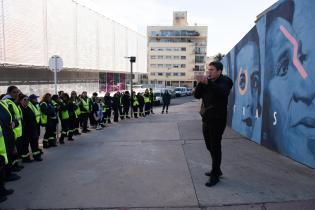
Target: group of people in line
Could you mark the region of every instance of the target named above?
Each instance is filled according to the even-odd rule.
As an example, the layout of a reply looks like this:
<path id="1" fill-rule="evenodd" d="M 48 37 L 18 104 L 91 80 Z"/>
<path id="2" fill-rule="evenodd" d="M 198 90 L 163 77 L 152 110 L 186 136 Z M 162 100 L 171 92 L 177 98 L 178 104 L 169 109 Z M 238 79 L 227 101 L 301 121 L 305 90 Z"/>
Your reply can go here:
<path id="1" fill-rule="evenodd" d="M 43 139 L 43 148 L 48 148 L 57 146 L 57 142 L 64 145 L 66 137 L 68 141 L 74 141 L 73 136 L 85 133 L 90 132 L 89 127 L 96 129 L 101 129 L 112 123 L 111 119 L 115 122 L 133 117 L 135 118 L 144 117 L 151 114 L 154 114 L 153 109 L 154 98 L 152 89 L 146 89 L 144 94 L 126 91 L 124 93 L 116 92 L 112 97 L 108 91 L 104 97 L 99 97 L 95 92 L 90 99 L 85 90 L 79 95 L 73 90 L 70 95 L 60 90 L 55 96 L 49 93 L 44 94 L 40 101 L 39 96 L 32 94 L 28 96 L 24 94 L 15 86 L 11 86 L 7 88 L 7 93 L 0 96 L 0 202 L 6 201 L 8 195 L 12 194 L 14 190 L 5 188 L 5 182 L 18 180 L 21 177 L 14 172 L 18 172 L 25 167 L 21 164 L 36 161 L 42 161 L 43 150 L 39 146 L 39 139 L 42 126 L 45 128 Z M 162 94 L 163 102 L 162 115 L 166 107 L 166 113 L 168 113 L 168 106 L 170 103 L 171 95 L 166 91 Z M 61 127 L 60 135 L 58 135 L 57 130 L 60 121 Z M 132 113 L 128 114 L 131 108 Z"/>

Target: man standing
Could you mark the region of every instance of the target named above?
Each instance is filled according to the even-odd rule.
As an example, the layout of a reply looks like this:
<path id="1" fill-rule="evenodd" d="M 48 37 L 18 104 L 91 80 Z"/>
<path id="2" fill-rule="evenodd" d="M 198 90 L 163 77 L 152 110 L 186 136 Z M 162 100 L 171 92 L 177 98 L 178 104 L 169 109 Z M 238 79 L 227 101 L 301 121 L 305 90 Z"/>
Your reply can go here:
<path id="1" fill-rule="evenodd" d="M 208 67 L 208 76 L 201 77 L 197 79 L 198 83 L 195 89 L 194 96 L 198 99 L 202 98 L 202 103 L 200 113 L 202 117 L 202 123 L 203 133 L 207 149 L 210 153 L 212 158 L 212 169 L 210 172 L 206 172 L 205 175 L 210 176 L 209 181 L 205 185 L 209 187 L 213 186 L 219 182 L 219 177 L 222 176 L 222 172 L 220 168 L 222 155 L 221 150 L 221 145 L 222 135 L 224 131 L 226 126 L 227 116 L 227 110 L 228 96 L 233 85 L 233 83 L 231 79 L 223 75 L 222 74 L 223 66 L 221 62 L 216 61 L 210 63 Z"/>

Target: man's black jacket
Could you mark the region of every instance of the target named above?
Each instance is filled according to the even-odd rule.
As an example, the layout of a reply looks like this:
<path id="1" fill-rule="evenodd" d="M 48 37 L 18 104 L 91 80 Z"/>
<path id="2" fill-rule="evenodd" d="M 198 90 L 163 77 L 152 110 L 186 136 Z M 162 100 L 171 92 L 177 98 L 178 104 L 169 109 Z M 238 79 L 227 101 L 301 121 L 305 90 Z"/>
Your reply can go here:
<path id="1" fill-rule="evenodd" d="M 228 96 L 233 85 L 233 83 L 231 79 L 226 76 L 222 75 L 220 75 L 220 76 L 217 80 L 213 81 L 212 82 L 209 78 L 208 80 L 208 84 L 198 83 L 194 93 L 195 98 L 200 99 L 201 97 L 203 102 L 202 106 L 204 106 L 205 112 L 205 113 L 202 117 L 204 122 L 205 122 L 211 119 L 226 119 L 227 113 Z"/>

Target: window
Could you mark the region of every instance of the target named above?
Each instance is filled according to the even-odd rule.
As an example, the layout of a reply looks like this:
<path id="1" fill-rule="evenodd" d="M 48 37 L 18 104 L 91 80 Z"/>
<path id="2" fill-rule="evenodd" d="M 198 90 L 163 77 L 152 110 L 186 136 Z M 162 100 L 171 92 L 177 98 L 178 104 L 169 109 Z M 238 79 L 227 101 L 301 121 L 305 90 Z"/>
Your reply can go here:
<path id="1" fill-rule="evenodd" d="M 158 68 L 163 68 L 163 64 L 158 64 Z"/>
<path id="2" fill-rule="evenodd" d="M 172 59 L 172 56 L 165 56 L 165 59 Z"/>
<path id="3" fill-rule="evenodd" d="M 155 72 L 151 72 L 150 74 L 151 76 L 155 76 Z"/>
<path id="4" fill-rule="evenodd" d="M 158 59 L 163 59 L 163 56 L 158 56 Z"/>
<path id="5" fill-rule="evenodd" d="M 195 62 L 198 63 L 204 63 L 204 58 L 206 57 L 202 56 L 195 56 Z"/>
<path id="6" fill-rule="evenodd" d="M 174 59 L 177 60 L 179 59 L 179 56 L 174 56 Z"/>
<path id="7" fill-rule="evenodd" d="M 175 64 L 174 63 L 173 68 L 179 68 L 179 64 Z"/>
<path id="8" fill-rule="evenodd" d="M 181 51 L 186 51 L 186 49 L 187 48 L 183 47 L 182 46 Z"/>
<path id="9" fill-rule="evenodd" d="M 162 72 L 158 72 L 158 76 L 163 76 L 163 73 Z"/>
<path id="10" fill-rule="evenodd" d="M 179 73 L 175 72 L 174 71 L 173 76 L 178 76 L 178 74 Z"/>
<path id="11" fill-rule="evenodd" d="M 163 51 L 163 48 L 158 48 L 158 51 Z"/>
<path id="12" fill-rule="evenodd" d="M 184 60 L 186 59 L 186 56 L 181 56 L 181 59 Z"/>
<path id="13" fill-rule="evenodd" d="M 166 51 L 172 51 L 172 48 L 166 48 Z"/>
<path id="14" fill-rule="evenodd" d="M 172 68 L 172 64 L 165 64 L 165 67 L 168 68 Z"/>
<path id="15" fill-rule="evenodd" d="M 180 67 L 182 68 L 186 68 L 186 65 L 185 64 L 181 64 Z"/>
<path id="16" fill-rule="evenodd" d="M 180 51 L 180 48 L 174 48 L 174 51 Z"/>
<path id="17" fill-rule="evenodd" d="M 151 48 L 151 51 L 155 51 L 156 49 L 155 48 Z"/>
<path id="18" fill-rule="evenodd" d="M 156 68 L 156 64 L 150 64 L 151 69 L 152 68 Z"/>
<path id="19" fill-rule="evenodd" d="M 171 73 L 166 73 L 166 76 L 171 76 Z"/>
<path id="20" fill-rule="evenodd" d="M 156 59 L 156 57 L 157 56 L 153 55 L 149 57 L 152 59 Z"/>
<path id="21" fill-rule="evenodd" d="M 185 76 L 186 74 L 187 73 L 184 72 L 180 73 L 180 76 Z"/>

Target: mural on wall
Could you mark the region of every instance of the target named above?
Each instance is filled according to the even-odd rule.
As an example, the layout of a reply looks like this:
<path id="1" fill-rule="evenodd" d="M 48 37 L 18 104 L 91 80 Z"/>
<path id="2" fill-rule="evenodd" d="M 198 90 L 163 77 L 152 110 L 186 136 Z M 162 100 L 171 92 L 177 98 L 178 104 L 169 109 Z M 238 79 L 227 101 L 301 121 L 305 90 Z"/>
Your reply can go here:
<path id="1" fill-rule="evenodd" d="M 314 45 L 315 29 L 315 25 L 313 20 L 315 16 L 315 7 L 313 1 L 310 0 L 306 1 L 284 1 L 266 15 L 265 66 L 264 110 L 263 117 L 264 121 L 262 143 L 267 146 L 308 165 L 315 167 L 315 61 L 315 50 Z"/>
<path id="2" fill-rule="evenodd" d="M 234 81 L 234 95 L 231 99 L 233 104 L 233 111 L 229 119 L 233 129 L 252 140 L 311 167 L 315 168 L 315 50 L 314 46 L 315 28 L 315 3 L 311 0 L 282 0 L 276 4 L 257 22 L 255 27 L 232 49 L 231 54 L 225 58 L 224 65 L 227 70 L 234 66 L 233 72 L 226 72 Z"/>
<path id="3" fill-rule="evenodd" d="M 256 26 L 234 47 L 234 101 L 232 123 L 232 127 L 236 129 L 240 133 L 260 144 L 261 128 L 261 116 L 262 108 L 261 85 L 261 74 L 260 59 L 259 38 Z"/>

